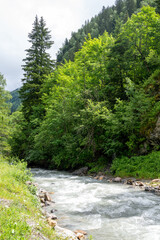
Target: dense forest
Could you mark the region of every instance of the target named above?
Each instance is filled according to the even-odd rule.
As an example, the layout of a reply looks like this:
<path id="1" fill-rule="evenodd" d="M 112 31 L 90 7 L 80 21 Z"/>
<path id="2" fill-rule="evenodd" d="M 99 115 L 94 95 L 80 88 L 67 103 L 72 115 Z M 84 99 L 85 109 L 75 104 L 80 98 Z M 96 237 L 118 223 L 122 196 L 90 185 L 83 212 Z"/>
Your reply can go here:
<path id="1" fill-rule="evenodd" d="M 73 33 L 70 40 L 66 40 L 57 55 L 57 62 L 53 61 L 47 51 L 51 48 L 52 44 L 50 33 L 43 18 L 36 17 L 33 26 L 32 32 L 28 35 L 31 46 L 27 52 L 23 67 L 24 73 L 23 84 L 19 92 L 22 104 L 20 108 L 10 115 L 7 105 L 9 110 L 8 94 L 4 89 L 4 80 L 2 74 L 0 80 L 0 96 L 2 116 L 0 126 L 1 145 L 0 153 L 10 154 L 26 161 L 29 166 L 38 166 L 53 169 L 65 169 L 69 170 L 88 165 L 90 171 L 97 171 L 111 165 L 112 172 L 118 175 L 146 177 L 160 176 L 160 148 L 159 144 L 160 138 L 159 122 L 160 118 L 160 46 L 160 6 L 159 1 L 124 0 L 117 0 L 115 6 L 102 9 L 101 13 L 85 23 L 77 33 Z"/>

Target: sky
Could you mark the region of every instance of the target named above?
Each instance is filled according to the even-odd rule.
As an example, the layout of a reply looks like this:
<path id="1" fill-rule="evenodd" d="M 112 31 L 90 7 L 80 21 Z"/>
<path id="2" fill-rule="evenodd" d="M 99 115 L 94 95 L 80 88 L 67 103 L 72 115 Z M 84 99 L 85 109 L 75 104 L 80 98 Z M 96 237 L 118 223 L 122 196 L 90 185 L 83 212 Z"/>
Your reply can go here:
<path id="1" fill-rule="evenodd" d="M 55 42 L 51 50 L 50 48 L 50 54 L 52 59 L 56 59 L 56 54 L 66 38 L 70 38 L 72 32 L 76 32 L 85 22 L 85 20 L 89 20 L 96 15 L 101 11 L 103 6 L 112 6 L 116 0 L 13 0 L 0 0 L 1 5 L 0 10 L 0 72 L 6 80 L 6 90 L 12 91 L 21 86 L 21 80 L 23 76 L 22 68 L 23 60 L 26 55 L 25 49 L 27 49 L 31 46 L 28 40 L 28 35 L 32 30 L 34 20 L 36 15 L 40 18 L 42 15 L 46 22 L 46 26 L 51 32 L 52 40 Z"/>

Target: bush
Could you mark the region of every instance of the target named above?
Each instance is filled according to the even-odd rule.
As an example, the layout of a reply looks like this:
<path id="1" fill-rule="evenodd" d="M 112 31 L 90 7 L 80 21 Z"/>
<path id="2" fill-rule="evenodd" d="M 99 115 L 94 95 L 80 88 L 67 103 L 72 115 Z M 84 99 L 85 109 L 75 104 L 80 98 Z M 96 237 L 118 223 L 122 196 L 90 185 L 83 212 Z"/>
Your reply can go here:
<path id="1" fill-rule="evenodd" d="M 158 152 L 153 152 L 145 156 L 136 156 L 129 158 L 124 156 L 124 157 L 114 159 L 112 164 L 111 169 L 114 174 L 118 176 L 125 177 L 131 177 L 142 178 L 147 178 L 151 179 L 152 178 L 156 178 L 160 177 L 160 151 L 156 151 Z"/>

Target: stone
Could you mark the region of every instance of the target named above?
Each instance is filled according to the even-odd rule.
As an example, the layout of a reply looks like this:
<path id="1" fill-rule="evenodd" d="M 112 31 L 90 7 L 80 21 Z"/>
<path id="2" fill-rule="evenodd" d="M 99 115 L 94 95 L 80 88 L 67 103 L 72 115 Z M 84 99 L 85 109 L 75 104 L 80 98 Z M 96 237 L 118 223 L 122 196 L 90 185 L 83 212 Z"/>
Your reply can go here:
<path id="1" fill-rule="evenodd" d="M 155 183 L 160 182 L 160 179 L 154 179 L 151 181 L 151 183 Z"/>
<path id="2" fill-rule="evenodd" d="M 79 240 L 85 240 L 85 236 L 81 233 L 77 233 L 76 235 Z"/>
<path id="3" fill-rule="evenodd" d="M 40 202 L 45 204 L 45 199 L 44 198 L 40 198 Z"/>
<path id="4" fill-rule="evenodd" d="M 50 218 L 52 217 L 47 218 L 47 220 L 48 224 L 52 227 L 55 227 L 57 224 L 58 223 L 54 220 Z"/>
<path id="5" fill-rule="evenodd" d="M 70 240 L 77 240 L 77 237 L 75 233 L 67 229 L 63 228 L 60 227 L 56 225 L 54 229 L 55 229 L 57 237 L 58 237 Z"/>
<path id="6" fill-rule="evenodd" d="M 45 192 L 44 197 L 45 201 L 51 202 L 52 200 L 50 196 L 47 192 Z"/>
<path id="7" fill-rule="evenodd" d="M 93 178 L 97 180 L 98 178 L 99 180 L 99 176 L 97 176 Z"/>
<path id="8" fill-rule="evenodd" d="M 86 234 L 88 233 L 82 230 L 79 230 L 79 229 L 75 231 L 74 230 L 75 234 L 80 233 L 84 235 L 88 235 Z"/>
<path id="9" fill-rule="evenodd" d="M 45 201 L 45 206 L 50 206 L 51 204 L 49 201 Z"/>
<path id="10" fill-rule="evenodd" d="M 127 179 L 126 182 L 126 184 L 131 185 L 133 185 L 134 181 L 135 180 L 129 179 Z"/>
<path id="11" fill-rule="evenodd" d="M 118 183 L 122 181 L 123 180 L 119 177 L 117 177 L 113 179 L 113 182 L 117 182 Z"/>
<path id="12" fill-rule="evenodd" d="M 77 175 L 81 176 L 86 175 L 88 171 L 88 167 L 84 167 L 82 168 L 81 168 L 77 170 L 76 170 L 71 174 L 76 175 Z"/>
<path id="13" fill-rule="evenodd" d="M 105 177 L 103 174 L 101 177 L 100 175 L 98 179 L 100 180 L 103 180 Z"/>
<path id="14" fill-rule="evenodd" d="M 144 183 L 140 182 L 141 181 L 136 181 L 135 184 L 135 186 L 144 186 Z"/>
<path id="15" fill-rule="evenodd" d="M 58 210 L 54 209 L 51 209 L 51 211 L 49 212 L 53 213 Z"/>

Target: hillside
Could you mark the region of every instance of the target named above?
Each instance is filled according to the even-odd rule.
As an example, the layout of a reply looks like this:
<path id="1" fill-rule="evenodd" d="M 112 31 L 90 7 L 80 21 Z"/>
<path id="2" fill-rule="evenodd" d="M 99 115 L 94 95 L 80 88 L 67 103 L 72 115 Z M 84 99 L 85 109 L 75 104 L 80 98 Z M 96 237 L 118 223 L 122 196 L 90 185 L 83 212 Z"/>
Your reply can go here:
<path id="1" fill-rule="evenodd" d="M 146 5 L 147 3 L 151 6 L 156 7 L 156 3 L 152 0 L 151 1 L 147 0 L 143 1 L 144 0 L 116 0 L 115 5 L 108 7 L 107 8 L 103 7 L 101 12 L 94 17 L 93 16 L 91 20 L 86 20 L 84 25 L 76 32 L 72 32 L 71 37 L 70 39 L 65 39 L 63 45 L 59 50 L 57 54 L 57 63 L 64 63 L 65 59 L 68 61 L 69 60 L 73 61 L 74 59 L 74 54 L 82 47 L 84 42 L 87 37 L 88 39 L 88 34 L 90 34 L 92 38 L 96 38 L 104 33 L 105 31 L 111 34 L 115 37 L 118 35 L 122 26 L 128 19 L 133 13 L 139 12 L 141 7 Z"/>
<path id="2" fill-rule="evenodd" d="M 21 101 L 19 97 L 19 88 L 15 89 L 15 90 L 10 92 L 10 93 L 12 97 L 10 100 L 11 104 L 12 104 L 11 109 L 11 113 L 15 112 L 17 110 L 21 103 Z"/>

